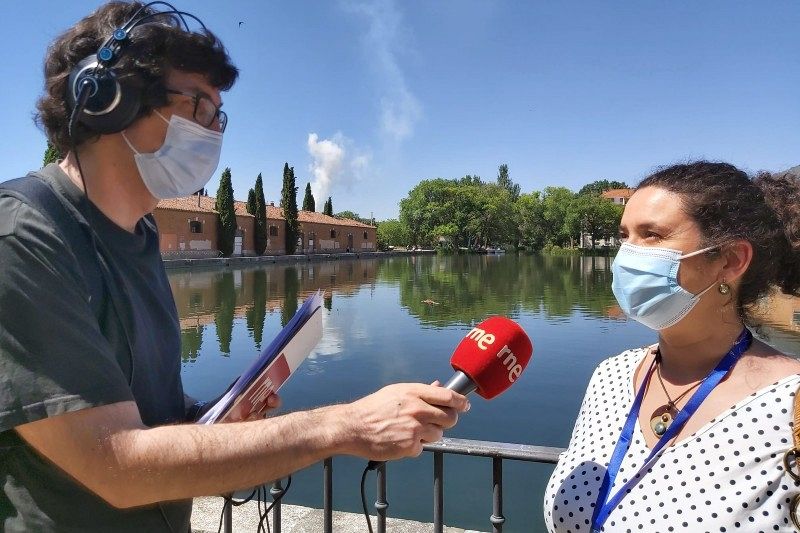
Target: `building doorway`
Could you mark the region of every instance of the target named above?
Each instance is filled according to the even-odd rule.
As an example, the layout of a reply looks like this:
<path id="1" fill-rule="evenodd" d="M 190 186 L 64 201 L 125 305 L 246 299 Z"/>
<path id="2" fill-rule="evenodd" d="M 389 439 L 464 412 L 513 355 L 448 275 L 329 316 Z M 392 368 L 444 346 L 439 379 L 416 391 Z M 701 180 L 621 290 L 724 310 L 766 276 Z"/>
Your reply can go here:
<path id="1" fill-rule="evenodd" d="M 242 254 L 243 236 L 243 232 L 241 228 L 237 228 L 235 235 L 233 253 L 232 255 L 237 256 L 243 255 Z"/>

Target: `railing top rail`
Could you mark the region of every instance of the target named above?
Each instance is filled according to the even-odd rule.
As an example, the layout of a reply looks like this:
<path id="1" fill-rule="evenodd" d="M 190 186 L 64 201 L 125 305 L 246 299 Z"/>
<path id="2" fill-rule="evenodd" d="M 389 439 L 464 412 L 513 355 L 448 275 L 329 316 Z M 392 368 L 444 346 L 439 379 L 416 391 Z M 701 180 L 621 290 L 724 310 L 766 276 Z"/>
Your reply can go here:
<path id="1" fill-rule="evenodd" d="M 564 448 L 519 444 L 503 442 L 497 442 L 452 438 L 444 438 L 437 442 L 424 445 L 424 451 L 439 452 L 474 456 L 493 457 L 525 461 L 557 464 L 559 454 L 565 450 Z"/>

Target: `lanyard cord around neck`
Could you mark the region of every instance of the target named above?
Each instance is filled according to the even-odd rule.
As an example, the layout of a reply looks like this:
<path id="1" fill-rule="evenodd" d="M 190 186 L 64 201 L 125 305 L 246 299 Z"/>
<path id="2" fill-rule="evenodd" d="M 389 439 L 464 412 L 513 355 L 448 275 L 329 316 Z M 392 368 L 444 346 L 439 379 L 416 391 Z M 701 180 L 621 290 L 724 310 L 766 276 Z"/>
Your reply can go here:
<path id="1" fill-rule="evenodd" d="M 728 374 L 740 357 L 749 347 L 752 341 L 752 333 L 745 327 L 729 351 L 703 381 L 698 389 L 683 408 L 675 417 L 673 422 L 654 447 L 637 474 L 633 476 L 609 498 L 609 493 L 618 473 L 626 452 L 629 448 L 645 391 L 655 368 L 654 363 L 652 363 L 636 396 L 610 460 L 600 488 L 592 519 L 592 532 L 599 532 L 613 510 L 627 493 L 632 485 L 639 481 L 639 475 L 666 444 L 673 439 L 720 381 Z"/>

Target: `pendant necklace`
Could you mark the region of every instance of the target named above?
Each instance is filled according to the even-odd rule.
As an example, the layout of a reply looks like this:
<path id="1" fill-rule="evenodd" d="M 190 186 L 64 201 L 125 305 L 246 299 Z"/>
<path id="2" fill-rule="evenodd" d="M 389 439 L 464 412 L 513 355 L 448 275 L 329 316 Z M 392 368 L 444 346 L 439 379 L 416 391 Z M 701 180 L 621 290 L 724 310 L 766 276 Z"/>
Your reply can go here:
<path id="1" fill-rule="evenodd" d="M 656 373 L 659 381 L 668 401 L 667 403 L 656 408 L 651 415 L 650 420 L 650 428 L 657 437 L 661 437 L 667 430 L 672 423 L 678 412 L 676 405 L 683 397 L 702 383 L 703 379 L 697 382 L 683 392 L 673 400 L 670 396 L 665 386 L 660 372 L 661 360 L 660 350 L 656 350 L 655 359 L 656 357 Z"/>

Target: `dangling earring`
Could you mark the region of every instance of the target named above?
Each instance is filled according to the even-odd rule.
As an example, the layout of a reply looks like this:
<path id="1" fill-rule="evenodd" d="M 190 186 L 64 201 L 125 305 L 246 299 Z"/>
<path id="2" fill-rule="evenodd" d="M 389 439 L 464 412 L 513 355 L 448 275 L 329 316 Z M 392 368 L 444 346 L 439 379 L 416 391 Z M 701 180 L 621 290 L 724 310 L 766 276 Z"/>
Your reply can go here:
<path id="1" fill-rule="evenodd" d="M 718 288 L 718 292 L 723 295 L 725 295 L 729 294 L 731 289 L 730 285 L 726 283 L 724 279 L 723 280 L 719 285 Z"/>

